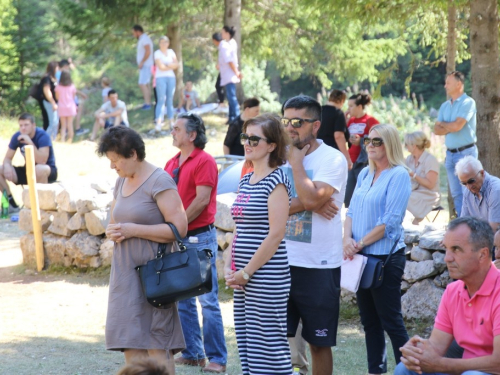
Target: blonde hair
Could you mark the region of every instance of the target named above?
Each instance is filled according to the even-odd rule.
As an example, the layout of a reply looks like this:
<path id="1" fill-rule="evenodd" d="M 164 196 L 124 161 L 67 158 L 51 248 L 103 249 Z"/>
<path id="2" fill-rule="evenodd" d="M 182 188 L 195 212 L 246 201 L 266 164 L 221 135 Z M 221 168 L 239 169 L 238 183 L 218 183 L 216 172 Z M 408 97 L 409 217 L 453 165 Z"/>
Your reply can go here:
<path id="1" fill-rule="evenodd" d="M 416 131 L 412 133 L 410 133 L 405 135 L 404 139 L 406 144 L 413 145 L 415 145 L 418 149 L 422 150 L 431 146 L 431 143 L 426 134 L 422 131 Z"/>
<path id="2" fill-rule="evenodd" d="M 161 41 L 165 41 L 169 43 L 170 43 L 170 40 L 168 36 L 161 36 L 159 39 L 159 43 L 163 42 Z"/>
<path id="3" fill-rule="evenodd" d="M 370 133 L 373 131 L 377 131 L 385 146 L 386 156 L 391 167 L 400 166 L 404 167 L 407 170 L 409 170 L 405 163 L 405 159 L 403 155 L 403 151 L 399 136 L 398 130 L 393 125 L 387 124 L 379 124 L 374 126 L 370 129 Z M 375 163 L 369 159 L 369 164 L 370 172 L 374 172 L 375 168 Z"/>

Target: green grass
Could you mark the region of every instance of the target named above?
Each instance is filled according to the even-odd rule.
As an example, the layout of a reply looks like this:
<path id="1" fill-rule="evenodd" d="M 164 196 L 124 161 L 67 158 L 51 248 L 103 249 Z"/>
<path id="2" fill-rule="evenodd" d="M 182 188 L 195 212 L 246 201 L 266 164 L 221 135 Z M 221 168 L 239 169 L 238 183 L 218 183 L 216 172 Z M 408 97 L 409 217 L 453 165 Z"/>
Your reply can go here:
<path id="1" fill-rule="evenodd" d="M 19 130 L 19 127 L 16 119 L 7 117 L 0 117 L 0 138 L 9 139 L 10 139 L 15 132 Z"/>

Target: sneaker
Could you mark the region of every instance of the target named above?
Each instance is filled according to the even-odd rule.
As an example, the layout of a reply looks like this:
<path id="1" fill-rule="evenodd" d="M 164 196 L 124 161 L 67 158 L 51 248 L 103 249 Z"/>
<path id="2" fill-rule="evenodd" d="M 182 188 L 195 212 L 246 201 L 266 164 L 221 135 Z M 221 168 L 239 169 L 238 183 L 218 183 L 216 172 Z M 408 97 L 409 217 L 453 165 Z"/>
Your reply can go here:
<path id="1" fill-rule="evenodd" d="M 149 104 L 142 104 L 144 105 L 140 108 L 143 110 L 148 110 L 152 108 L 153 107 Z"/>
<path id="2" fill-rule="evenodd" d="M 75 135 L 78 136 L 83 135 L 89 132 L 89 129 L 80 128 L 75 131 Z"/>
<path id="3" fill-rule="evenodd" d="M 20 209 L 19 207 L 15 207 L 10 204 L 9 205 L 9 214 L 16 213 L 17 213 L 21 210 Z"/>

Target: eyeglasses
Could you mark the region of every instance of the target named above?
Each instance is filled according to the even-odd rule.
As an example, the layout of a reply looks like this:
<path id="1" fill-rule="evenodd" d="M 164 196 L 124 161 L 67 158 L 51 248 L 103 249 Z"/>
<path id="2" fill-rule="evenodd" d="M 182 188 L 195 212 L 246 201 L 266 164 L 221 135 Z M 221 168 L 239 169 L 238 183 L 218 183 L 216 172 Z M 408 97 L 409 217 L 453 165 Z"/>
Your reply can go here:
<path id="1" fill-rule="evenodd" d="M 303 124 L 305 122 L 313 123 L 319 120 L 314 119 L 310 119 L 294 118 L 290 119 L 286 118 L 281 118 L 281 123 L 284 127 L 288 127 L 286 126 L 290 125 L 294 128 L 300 128 Z"/>
<path id="2" fill-rule="evenodd" d="M 478 180 L 475 177 L 480 173 L 483 171 L 479 171 L 475 176 L 474 178 L 470 178 L 469 180 L 465 181 L 466 182 L 460 181 L 460 183 L 464 186 L 471 185 L 475 183 Z"/>
<path id="3" fill-rule="evenodd" d="M 176 184 L 178 184 L 179 176 L 179 171 L 180 167 L 176 168 L 172 171 L 173 175 L 173 179 Z"/>
<path id="4" fill-rule="evenodd" d="M 248 139 L 248 144 L 252 147 L 257 147 L 259 143 L 260 139 L 261 140 L 268 142 L 268 140 L 264 138 L 257 136 L 250 136 L 244 133 L 241 133 L 240 136 L 241 143 L 244 144 Z"/>
<path id="5" fill-rule="evenodd" d="M 365 137 L 363 141 L 365 146 L 367 146 L 371 143 L 374 147 L 379 147 L 383 145 L 384 144 L 383 139 L 378 137 L 372 138 Z"/>

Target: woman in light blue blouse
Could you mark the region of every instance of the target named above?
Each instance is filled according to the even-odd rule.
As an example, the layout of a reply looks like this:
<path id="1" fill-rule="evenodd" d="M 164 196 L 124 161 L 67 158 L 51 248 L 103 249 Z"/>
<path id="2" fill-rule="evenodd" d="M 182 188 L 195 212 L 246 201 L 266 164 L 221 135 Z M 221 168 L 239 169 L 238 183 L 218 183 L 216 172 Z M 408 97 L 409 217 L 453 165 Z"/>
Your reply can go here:
<path id="1" fill-rule="evenodd" d="M 398 132 L 394 125 L 375 125 L 364 140 L 370 164 L 360 172 L 344 225 L 344 257 L 349 258 L 358 253 L 374 256 L 384 261 L 396 243 L 394 251 L 385 267 L 383 283 L 378 289 L 359 289 L 357 293 L 357 301 L 364 330 L 367 349 L 369 374 L 381 374 L 387 372 L 386 348 L 384 330 L 390 337 L 397 364 L 401 356 L 399 349 L 408 341 L 408 335 L 403 321 L 401 309 L 401 283 L 405 265 L 404 240 L 402 223 L 411 192 L 411 184 Z"/>

